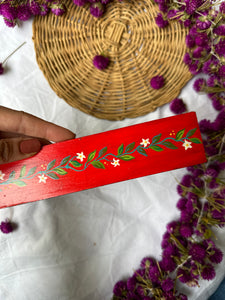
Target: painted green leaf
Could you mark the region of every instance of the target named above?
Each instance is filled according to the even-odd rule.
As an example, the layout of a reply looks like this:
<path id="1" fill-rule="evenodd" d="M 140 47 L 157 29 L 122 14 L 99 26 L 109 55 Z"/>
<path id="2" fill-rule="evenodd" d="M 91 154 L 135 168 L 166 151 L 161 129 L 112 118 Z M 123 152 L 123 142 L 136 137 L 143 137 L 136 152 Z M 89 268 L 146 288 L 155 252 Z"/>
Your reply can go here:
<path id="1" fill-rule="evenodd" d="M 202 143 L 200 139 L 196 138 L 190 138 L 190 141 L 197 144 L 201 144 Z"/>
<path id="2" fill-rule="evenodd" d="M 126 147 L 125 152 L 128 152 L 133 150 L 135 145 L 135 142 L 134 142 L 130 144 Z"/>
<path id="3" fill-rule="evenodd" d="M 52 172 L 47 174 L 46 175 L 53 179 L 58 180 L 59 179 L 58 175 Z"/>
<path id="4" fill-rule="evenodd" d="M 99 161 L 92 161 L 91 164 L 96 168 L 105 169 L 105 168 L 104 164 Z"/>
<path id="5" fill-rule="evenodd" d="M 124 155 L 119 158 L 125 161 L 128 161 L 134 159 L 135 159 L 135 157 L 130 155 Z"/>
<path id="6" fill-rule="evenodd" d="M 80 167 L 83 165 L 81 163 L 75 160 L 74 160 L 70 162 L 74 167 Z"/>
<path id="7" fill-rule="evenodd" d="M 175 145 L 168 141 L 166 141 L 161 144 L 170 149 L 177 149 L 179 148 L 175 146 Z"/>
<path id="8" fill-rule="evenodd" d="M 9 176 L 9 179 L 13 179 L 15 176 L 16 172 L 14 171 L 12 171 Z"/>
<path id="9" fill-rule="evenodd" d="M 158 152 L 161 151 L 165 150 L 164 149 L 158 146 L 154 145 L 149 148 L 151 149 Z"/>
<path id="10" fill-rule="evenodd" d="M 24 181 L 20 180 L 17 180 L 12 183 L 18 186 L 21 187 L 27 186 L 26 185 L 26 183 Z"/>
<path id="11" fill-rule="evenodd" d="M 68 172 L 61 168 L 55 168 L 54 171 L 55 172 L 60 175 L 66 175 L 67 173 Z"/>
<path id="12" fill-rule="evenodd" d="M 87 162 L 91 161 L 95 156 L 96 152 L 96 151 L 95 149 L 94 151 L 90 153 L 88 157 Z"/>
<path id="13" fill-rule="evenodd" d="M 69 160 L 71 156 L 68 156 L 66 157 L 62 160 L 61 165 L 65 165 Z"/>
<path id="14" fill-rule="evenodd" d="M 49 163 L 47 167 L 47 171 L 53 168 L 55 164 L 56 160 L 55 158 L 54 160 Z"/>
<path id="15" fill-rule="evenodd" d="M 146 150 L 141 147 L 138 147 L 137 149 L 138 153 L 139 153 L 145 156 L 148 156 L 146 151 L 144 151 Z"/>
<path id="16" fill-rule="evenodd" d="M 107 147 L 104 147 L 104 148 L 100 150 L 99 155 L 99 157 L 103 156 L 107 151 Z"/>
<path id="17" fill-rule="evenodd" d="M 118 151 L 118 155 L 121 155 L 123 153 L 124 149 L 124 145 L 123 144 L 119 146 Z"/>
<path id="18" fill-rule="evenodd" d="M 23 166 L 22 167 L 20 173 L 19 179 L 20 178 L 24 177 L 24 176 L 26 172 L 26 165 L 25 165 Z"/>
<path id="19" fill-rule="evenodd" d="M 160 139 L 162 135 L 163 134 L 159 134 L 155 136 L 154 136 L 152 140 L 153 145 L 154 144 L 157 143 Z"/>
<path id="20" fill-rule="evenodd" d="M 176 135 L 176 140 L 180 140 L 183 136 L 185 129 L 181 129 L 183 130 L 178 131 Z"/>
<path id="21" fill-rule="evenodd" d="M 193 128 L 195 129 L 191 129 L 190 132 L 189 130 L 186 136 L 187 138 L 191 136 L 196 132 L 197 128 Z"/>
<path id="22" fill-rule="evenodd" d="M 28 172 L 27 176 L 30 176 L 34 174 L 37 168 L 38 167 L 32 167 Z"/>

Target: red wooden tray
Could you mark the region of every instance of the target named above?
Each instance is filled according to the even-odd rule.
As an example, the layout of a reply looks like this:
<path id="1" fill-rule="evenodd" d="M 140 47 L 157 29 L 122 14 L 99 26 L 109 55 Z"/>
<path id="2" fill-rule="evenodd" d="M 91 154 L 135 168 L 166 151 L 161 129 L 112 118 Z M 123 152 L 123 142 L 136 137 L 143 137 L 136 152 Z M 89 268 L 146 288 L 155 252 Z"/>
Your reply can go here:
<path id="1" fill-rule="evenodd" d="M 204 150 L 196 116 L 194 112 L 189 113 L 131 126 L 68 141 L 45 146 L 38 154 L 31 158 L 7 164 L 0 165 L 0 208 L 43 199 L 87 189 L 170 170 L 206 162 Z"/>

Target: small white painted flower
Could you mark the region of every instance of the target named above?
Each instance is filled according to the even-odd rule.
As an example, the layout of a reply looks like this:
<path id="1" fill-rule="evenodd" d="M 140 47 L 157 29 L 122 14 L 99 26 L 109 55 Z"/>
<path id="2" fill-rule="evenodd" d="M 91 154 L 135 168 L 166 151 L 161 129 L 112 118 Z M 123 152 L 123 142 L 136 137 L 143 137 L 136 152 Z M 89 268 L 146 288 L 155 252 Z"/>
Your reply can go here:
<path id="1" fill-rule="evenodd" d="M 43 174 L 38 176 L 39 178 L 39 183 L 43 183 L 41 182 L 46 183 L 47 177 Z"/>
<path id="2" fill-rule="evenodd" d="M 82 162 L 85 157 L 86 159 L 86 157 L 83 153 L 82 151 L 81 153 L 77 153 L 77 157 L 76 158 L 80 160 Z"/>
<path id="3" fill-rule="evenodd" d="M 150 144 L 149 139 L 149 138 L 145 139 L 142 139 L 142 142 L 140 144 L 144 146 L 145 147 L 146 147 Z"/>
<path id="4" fill-rule="evenodd" d="M 182 146 L 185 147 L 185 150 L 189 149 L 187 148 L 192 148 L 191 143 L 192 145 L 192 143 L 186 140 L 184 140 L 184 142 Z"/>
<path id="5" fill-rule="evenodd" d="M 4 180 L 4 178 L 5 174 L 1 172 L 3 171 L 0 170 L 0 180 Z"/>
<path id="6" fill-rule="evenodd" d="M 120 162 L 119 158 L 117 161 L 114 157 L 113 159 L 113 162 L 110 163 L 113 165 L 115 166 L 113 167 L 120 166 L 119 160 Z"/>

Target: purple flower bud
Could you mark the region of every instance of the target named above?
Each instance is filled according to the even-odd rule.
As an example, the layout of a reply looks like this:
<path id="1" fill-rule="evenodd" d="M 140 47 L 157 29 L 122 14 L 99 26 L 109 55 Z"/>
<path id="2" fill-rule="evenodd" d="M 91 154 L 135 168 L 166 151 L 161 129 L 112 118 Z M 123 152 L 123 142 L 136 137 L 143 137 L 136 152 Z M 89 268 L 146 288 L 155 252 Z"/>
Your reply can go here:
<path id="1" fill-rule="evenodd" d="M 102 3 L 98 2 L 91 4 L 90 8 L 90 12 L 94 17 L 98 18 L 102 16 L 105 10 L 105 9 Z"/>
<path id="2" fill-rule="evenodd" d="M 160 262 L 160 266 L 163 271 L 167 271 L 171 272 L 175 270 L 176 266 L 176 264 L 174 260 L 170 257 L 164 257 Z"/>
<path id="3" fill-rule="evenodd" d="M 4 68 L 1 62 L 0 65 L 0 74 L 1 76 L 4 72 Z"/>
<path id="4" fill-rule="evenodd" d="M 96 55 L 93 60 L 93 64 L 97 69 L 102 70 L 106 68 L 107 68 L 107 67 L 109 64 L 109 58 L 102 55 Z"/>
<path id="5" fill-rule="evenodd" d="M 56 15 L 59 16 L 63 15 L 65 12 L 65 5 L 59 2 L 54 2 L 51 6 L 51 12 Z"/>
<path id="6" fill-rule="evenodd" d="M 30 2 L 30 7 L 29 5 L 31 13 L 34 15 L 39 15 L 41 13 L 41 9 L 39 3 L 37 3 L 37 2 L 33 0 L 33 1 Z"/>
<path id="7" fill-rule="evenodd" d="M 169 24 L 167 20 L 164 20 L 164 19 L 161 13 L 158 13 L 156 19 L 155 17 L 155 21 L 158 27 L 163 28 L 167 26 L 169 25 L 167 24 Z"/>
<path id="8" fill-rule="evenodd" d="M 190 281 L 191 281 L 192 278 L 191 277 L 190 272 L 187 272 L 181 268 L 179 268 L 177 272 L 177 277 L 178 275 L 179 279 L 182 283 L 186 283 Z"/>
<path id="9" fill-rule="evenodd" d="M 215 49 L 218 55 L 221 56 L 225 56 L 225 40 L 221 39 L 215 46 Z"/>
<path id="10" fill-rule="evenodd" d="M 180 232 L 181 236 L 185 237 L 186 238 L 191 237 L 193 233 L 193 229 L 191 225 L 192 224 L 187 223 L 186 224 L 182 224 L 180 228 Z"/>
<path id="11" fill-rule="evenodd" d="M 219 249 L 215 247 L 211 249 L 212 253 L 213 254 L 209 256 L 209 260 L 213 263 L 218 264 L 222 262 L 223 258 L 223 252 Z"/>
<path id="12" fill-rule="evenodd" d="M 40 14 L 42 16 L 46 16 L 48 13 L 50 9 L 49 8 L 47 4 L 43 4 L 41 5 L 40 6 L 40 11 L 41 9 Z"/>
<path id="13" fill-rule="evenodd" d="M 204 90 L 204 89 L 206 86 L 206 80 L 203 78 L 199 78 L 197 79 L 196 79 L 193 85 L 194 90 L 197 92 L 205 91 Z"/>
<path id="14" fill-rule="evenodd" d="M 193 35 L 189 34 L 188 34 L 185 39 L 186 44 L 188 48 L 193 48 L 195 45 L 195 37 Z"/>
<path id="15" fill-rule="evenodd" d="M 84 6 L 87 2 L 87 0 L 73 0 L 73 3 L 78 6 Z"/>
<path id="16" fill-rule="evenodd" d="M 186 207 L 185 208 L 187 201 L 187 199 L 185 198 L 180 198 L 177 203 L 176 207 L 181 211 L 185 209 Z"/>
<path id="17" fill-rule="evenodd" d="M 0 226 L 0 230 L 4 233 L 7 234 L 12 232 L 13 231 L 13 227 L 10 221 L 8 220 L 9 219 L 5 220 L 5 222 L 1 222 Z"/>
<path id="18" fill-rule="evenodd" d="M 10 3 L 5 3 L 1 4 L 1 15 L 9 21 L 13 21 L 17 17 L 17 13 L 14 7 L 9 4 Z"/>
<path id="19" fill-rule="evenodd" d="M 127 280 L 127 290 L 133 292 L 136 286 L 137 281 L 135 277 L 133 276 L 131 277 Z"/>
<path id="20" fill-rule="evenodd" d="M 206 256 L 206 252 L 205 248 L 201 245 L 196 243 L 195 245 L 194 242 L 191 246 L 190 250 L 189 251 L 189 255 L 191 255 L 193 260 L 195 260 L 199 262 L 203 261 Z"/>
<path id="21" fill-rule="evenodd" d="M 25 5 L 20 5 L 19 7 L 18 5 L 17 18 L 22 21 L 26 21 L 30 18 L 32 14 L 29 8 L 29 6 Z"/>
<path id="22" fill-rule="evenodd" d="M 154 266 L 150 266 L 149 271 L 149 277 L 153 283 L 154 281 L 155 283 L 159 281 L 160 272 L 157 265 L 152 265 Z"/>
<path id="23" fill-rule="evenodd" d="M 155 264 L 155 260 L 153 258 L 149 257 L 144 257 L 146 258 L 143 258 L 140 264 L 141 268 L 146 268 L 147 266 L 154 265 Z"/>
<path id="24" fill-rule="evenodd" d="M 118 297 L 122 296 L 122 293 L 125 291 L 127 291 L 127 287 L 126 282 L 122 281 L 118 281 L 115 285 L 113 289 L 113 291 L 114 295 Z"/>
<path id="25" fill-rule="evenodd" d="M 219 8 L 219 10 L 221 13 L 225 13 L 225 2 L 222 2 Z"/>
<path id="26" fill-rule="evenodd" d="M 216 275 L 216 273 L 214 267 L 210 264 L 208 264 L 204 266 L 202 271 L 201 274 L 202 278 L 209 281 L 210 280 L 214 279 Z"/>
<path id="27" fill-rule="evenodd" d="M 164 80 L 163 76 L 159 76 L 159 75 L 154 77 L 150 80 L 150 84 L 153 89 L 158 89 L 162 88 L 164 84 Z"/>
<path id="28" fill-rule="evenodd" d="M 162 290 L 166 292 L 167 292 L 173 289 L 174 285 L 174 281 L 169 277 L 162 281 L 162 285 L 161 283 L 162 289 Z"/>
<path id="29" fill-rule="evenodd" d="M 213 32 L 218 35 L 223 36 L 225 36 L 225 25 L 220 25 L 222 26 L 218 26 L 217 28 L 214 28 Z"/>
<path id="30" fill-rule="evenodd" d="M 183 60 L 186 65 L 190 65 L 192 62 L 192 60 L 189 53 L 185 53 Z"/>
<path id="31" fill-rule="evenodd" d="M 170 110 L 175 114 L 181 114 L 185 112 L 186 112 L 186 106 L 182 99 L 178 98 L 175 98 L 170 104 Z"/>

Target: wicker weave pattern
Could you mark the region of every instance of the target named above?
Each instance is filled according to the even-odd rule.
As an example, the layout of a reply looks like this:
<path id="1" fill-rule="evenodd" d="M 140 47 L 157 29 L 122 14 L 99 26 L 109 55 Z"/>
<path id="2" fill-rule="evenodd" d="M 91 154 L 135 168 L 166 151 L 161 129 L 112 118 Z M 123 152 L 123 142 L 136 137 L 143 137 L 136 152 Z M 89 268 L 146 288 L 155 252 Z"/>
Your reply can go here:
<path id="1" fill-rule="evenodd" d="M 43 72 L 53 90 L 70 105 L 96 117 L 111 120 L 118 120 L 126 118 L 131 118 L 143 115 L 170 101 L 178 95 L 181 89 L 192 76 L 183 62 L 183 57 L 186 49 L 185 38 L 187 31 L 183 26 L 176 21 L 165 28 L 159 29 L 154 20 L 159 8 L 149 0 L 126 0 L 121 3 L 116 0 L 109 5 L 106 13 L 100 20 L 91 16 L 88 9 L 75 6 L 72 1 L 68 1 L 68 12 L 61 17 L 57 17 L 52 14 L 45 18 L 36 17 L 33 24 L 33 36 L 37 60 L 39 66 Z M 94 56 L 103 53 L 110 58 L 110 64 L 108 68 L 102 71 L 95 68 L 92 62 Z M 166 80 L 165 86 L 159 90 L 152 89 L 149 84 L 151 77 L 162 74 Z"/>

